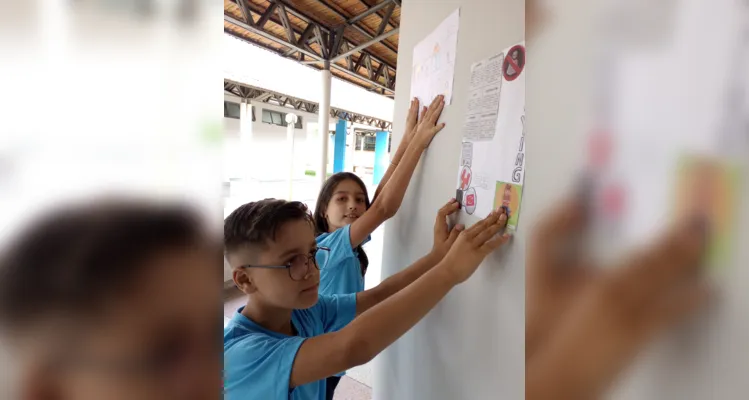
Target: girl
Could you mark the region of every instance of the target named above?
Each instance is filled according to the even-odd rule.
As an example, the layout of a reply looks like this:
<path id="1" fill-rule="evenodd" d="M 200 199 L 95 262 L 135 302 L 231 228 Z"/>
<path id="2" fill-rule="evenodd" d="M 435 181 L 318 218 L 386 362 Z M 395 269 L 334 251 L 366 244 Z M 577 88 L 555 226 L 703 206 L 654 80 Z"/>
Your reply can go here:
<path id="1" fill-rule="evenodd" d="M 364 275 L 368 266 L 368 259 L 361 246 L 370 240 L 371 233 L 384 222 L 395 214 L 401 204 L 410 180 L 422 153 L 430 143 L 435 134 L 444 129 L 444 124 L 436 124 L 444 107 L 444 96 L 437 96 L 428 108 L 424 108 L 419 121 L 419 102 L 415 99 L 411 102 L 403 140 L 393 156 L 391 163 L 375 193 L 374 200 L 370 203 L 366 187 L 359 177 L 352 173 L 344 172 L 333 175 L 327 180 L 320 193 L 315 208 L 314 219 L 318 246 L 330 250 L 318 253 L 317 260 L 320 267 L 320 281 L 319 294 L 327 295 L 358 293 L 364 290 Z M 330 400 L 341 377 L 329 377 L 327 384 L 327 395 Z"/>

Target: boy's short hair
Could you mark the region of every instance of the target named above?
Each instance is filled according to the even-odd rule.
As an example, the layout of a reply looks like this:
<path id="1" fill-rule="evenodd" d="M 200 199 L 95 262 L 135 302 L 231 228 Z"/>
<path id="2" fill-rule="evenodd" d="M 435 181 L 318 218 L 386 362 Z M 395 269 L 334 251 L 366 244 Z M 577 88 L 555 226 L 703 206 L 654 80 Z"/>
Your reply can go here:
<path id="1" fill-rule="evenodd" d="M 224 249 L 227 254 L 245 246 L 264 245 L 269 241 L 275 241 L 277 230 L 287 222 L 301 220 L 307 221 L 312 225 L 312 217 L 308 208 L 304 203 L 273 199 L 267 199 L 245 204 L 237 208 L 224 221 Z"/>
<path id="2" fill-rule="evenodd" d="M 143 271 L 144 264 L 152 257 L 168 251 L 200 244 L 206 236 L 199 217 L 191 208 L 179 205 L 159 205 L 146 201 L 101 199 L 88 204 L 68 206 L 49 213 L 30 225 L 0 256 L 0 325 L 15 331 L 22 330 L 49 317 L 60 316 L 80 318 L 92 315 L 98 305 L 122 293 Z"/>

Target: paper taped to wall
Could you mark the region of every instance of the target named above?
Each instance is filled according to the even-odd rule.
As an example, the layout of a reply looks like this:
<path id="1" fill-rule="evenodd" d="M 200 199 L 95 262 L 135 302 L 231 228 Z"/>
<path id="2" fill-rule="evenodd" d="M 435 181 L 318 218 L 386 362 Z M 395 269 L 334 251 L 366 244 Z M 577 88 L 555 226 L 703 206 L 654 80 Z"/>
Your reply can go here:
<path id="1" fill-rule="evenodd" d="M 509 216 L 508 229 L 517 230 L 523 190 L 525 163 L 525 76 L 523 72 L 526 64 L 524 42 L 509 48 L 497 55 L 473 64 L 471 71 L 471 82 L 468 108 L 464 124 L 463 151 L 458 177 L 457 197 L 464 211 L 482 218 L 487 216 L 492 210 L 503 208 Z M 466 148 L 470 148 L 470 162 L 466 162 Z"/>
<path id="2" fill-rule="evenodd" d="M 414 47 L 413 56 L 411 87 L 411 98 L 418 98 L 423 107 L 429 105 L 436 96 L 444 95 L 445 104 L 451 104 L 457 45 L 457 38 L 459 30 L 460 9 L 457 9 L 448 17 L 430 34 Z"/>

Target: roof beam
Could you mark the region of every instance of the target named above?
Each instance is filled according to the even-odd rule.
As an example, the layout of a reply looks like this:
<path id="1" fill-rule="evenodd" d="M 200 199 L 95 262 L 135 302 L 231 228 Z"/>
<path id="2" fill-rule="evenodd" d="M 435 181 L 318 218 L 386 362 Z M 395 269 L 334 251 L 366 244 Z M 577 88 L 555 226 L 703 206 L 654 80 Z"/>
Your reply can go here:
<path id="1" fill-rule="evenodd" d="M 368 39 L 379 35 L 374 35 L 361 27 L 357 24 L 353 24 L 349 26 Z M 321 1 L 321 5 L 322 4 L 329 10 L 334 13 L 340 18 L 346 20 L 350 18 L 343 14 L 338 10 L 330 6 L 327 1 Z M 381 43 L 391 51 L 397 54 L 397 49 L 388 43 L 386 42 Z M 382 3 L 387 3 L 391 1 L 399 6 L 400 6 L 400 1 L 392 0 L 386 0 Z M 393 25 L 393 29 L 398 27 L 394 25 L 388 20 L 387 24 Z M 364 6 L 369 8 L 369 5 L 365 3 L 360 1 Z"/>
<path id="2" fill-rule="evenodd" d="M 228 15 L 224 15 L 224 20 L 238 26 L 248 30 L 278 44 L 290 47 L 293 47 L 284 40 L 266 32 L 250 26 Z M 394 93 L 394 89 L 383 85 L 378 82 L 373 81 L 367 77 L 333 63 L 329 64 L 331 68 L 347 74 L 358 80 L 363 81 L 375 87 L 386 90 L 387 92 Z M 298 46 L 294 45 L 295 50 L 301 52 L 306 55 L 315 60 L 314 62 L 310 61 L 306 61 L 301 63 L 310 65 L 325 61 L 321 56 L 311 51 L 299 48 Z M 230 35 L 240 40 L 247 42 L 252 43 L 249 39 L 245 38 L 225 29 L 225 33 Z M 268 46 L 260 45 L 265 48 L 277 54 L 280 52 Z"/>
<path id="3" fill-rule="evenodd" d="M 351 18 L 346 21 L 346 25 L 352 25 L 356 23 L 366 17 L 373 14 L 386 7 L 392 4 L 391 0 L 385 0 L 371 7 L 366 11 Z"/>
<path id="4" fill-rule="evenodd" d="M 331 59 L 331 62 L 334 62 L 340 59 L 348 56 L 356 52 L 363 50 L 363 49 L 381 41 L 399 32 L 399 28 L 395 28 L 371 40 L 353 48 L 342 54 L 335 56 Z M 380 62 L 381 65 L 385 63 Z"/>
<path id="5" fill-rule="evenodd" d="M 277 3 L 271 3 L 269 7 L 266 10 L 261 16 L 256 25 L 258 28 L 263 29 L 264 26 L 277 7 Z M 239 0 L 242 1 L 247 1 L 245 0 Z"/>
<path id="6" fill-rule="evenodd" d="M 390 3 L 390 6 L 386 9 L 385 14 L 386 15 L 382 16 L 382 20 L 380 25 L 377 31 L 375 36 L 379 36 L 383 34 L 387 26 L 388 26 L 396 5 L 395 3 Z"/>
<path id="7" fill-rule="evenodd" d="M 252 24 L 242 22 L 230 15 L 225 15 L 225 21 L 287 48 L 289 50 L 278 50 L 268 46 L 264 46 L 283 56 L 289 57 L 296 53 L 300 53 L 299 61 L 310 64 L 315 64 L 333 58 L 337 61 L 345 57 L 348 66 L 344 67 L 332 62 L 331 68 L 351 75 L 355 78 L 387 92 L 393 92 L 394 88 L 386 83 L 390 80 L 385 78 L 385 85 L 371 79 L 373 73 L 365 74 L 359 74 L 359 68 L 363 59 L 368 59 L 372 62 L 388 66 L 386 72 L 396 68 L 385 61 L 374 56 L 369 52 L 365 48 L 398 32 L 398 27 L 361 45 L 356 46 L 342 34 L 347 26 L 340 26 L 338 31 L 333 31 L 299 12 L 283 0 L 269 0 L 270 4 L 258 19 L 258 23 Z M 285 29 L 286 38 L 281 38 L 262 29 L 269 20 Z M 299 33 L 290 22 L 289 14 L 309 24 L 304 32 Z M 241 2 L 246 5 L 249 12 L 261 13 L 256 10 L 259 6 L 251 2 L 245 4 L 245 0 L 231 0 L 235 2 Z M 309 40 L 313 38 L 319 43 L 322 54 L 317 54 L 309 45 Z M 352 69 L 353 60 L 351 56 L 357 52 L 361 53 L 356 67 Z M 391 4 L 393 0 L 384 0 L 385 6 L 377 5 L 379 11 Z M 339 57 L 337 53 L 343 48 L 347 48 L 346 52 Z M 275 10 L 278 15 L 278 21 L 272 15 Z M 224 31 L 235 36 L 239 35 L 230 32 Z M 309 60 L 303 60 L 304 56 L 308 56 Z M 298 41 L 295 35 L 300 35 Z"/>
<path id="8" fill-rule="evenodd" d="M 282 25 L 286 32 L 289 43 L 295 43 L 296 39 L 295 34 L 288 17 L 285 7 L 282 3 L 276 3 L 272 3 L 277 5 L 276 9 L 279 17 L 282 23 Z"/>
<path id="9" fill-rule="evenodd" d="M 225 14 L 224 19 L 225 21 L 247 30 L 266 39 L 296 50 L 314 59 L 323 61 L 323 58 L 319 55 L 306 49 L 301 48 L 294 43 L 290 43 L 272 34 L 268 33 L 261 29 L 256 28 Z"/>
<path id="10" fill-rule="evenodd" d="M 246 22 L 251 25 L 254 24 L 254 23 L 251 12 L 247 5 L 246 0 L 237 0 L 239 6 L 245 21 Z"/>
<path id="11" fill-rule="evenodd" d="M 330 29 L 299 11 L 283 0 L 272 0 L 271 3 L 275 2 L 284 4 L 284 7 L 288 14 L 293 16 L 307 23 L 312 23 L 319 26 L 323 36 L 330 34 Z M 357 25 L 351 25 L 351 28 L 355 29 L 369 38 L 372 38 L 371 34 L 365 31 Z M 372 60 L 380 63 L 384 63 L 394 70 L 395 66 L 378 58 L 374 55 Z M 328 8 L 345 19 L 347 17 L 342 15 L 337 11 L 325 5 Z M 397 53 L 397 50 L 390 46 L 386 46 L 393 52 Z M 241 0 L 231 0 L 233 3 Z M 320 44 L 324 46 L 325 41 Z M 365 53 L 369 54 L 371 53 L 367 52 Z M 393 0 L 386 0 L 391 1 Z"/>
<path id="12" fill-rule="evenodd" d="M 317 103 L 267 90 L 250 86 L 237 82 L 225 79 L 224 82 L 224 90 L 229 93 L 234 95 L 241 94 L 239 97 L 257 102 L 266 103 L 275 102 L 275 104 L 288 108 L 292 108 L 296 110 L 304 110 L 308 112 L 318 112 L 319 106 Z M 337 108 L 330 107 L 330 116 L 353 122 L 363 123 L 379 129 L 390 130 L 392 126 L 391 122 Z"/>

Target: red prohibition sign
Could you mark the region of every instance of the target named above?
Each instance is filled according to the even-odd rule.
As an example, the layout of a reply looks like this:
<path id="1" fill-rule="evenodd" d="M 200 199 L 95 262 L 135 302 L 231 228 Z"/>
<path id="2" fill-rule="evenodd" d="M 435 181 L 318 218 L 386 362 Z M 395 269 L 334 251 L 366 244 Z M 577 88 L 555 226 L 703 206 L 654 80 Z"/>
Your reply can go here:
<path id="1" fill-rule="evenodd" d="M 525 48 L 521 45 L 515 45 L 508 51 L 503 64 L 503 69 L 502 69 L 504 78 L 508 81 L 513 81 L 520 76 L 524 68 L 526 62 L 525 57 Z"/>

